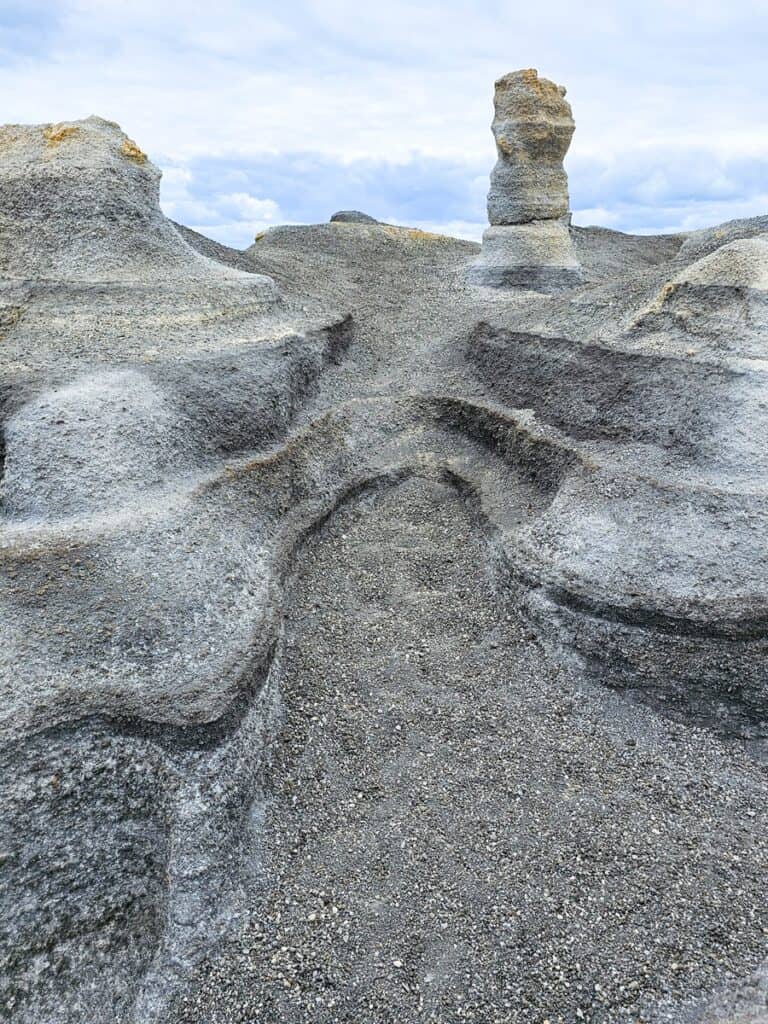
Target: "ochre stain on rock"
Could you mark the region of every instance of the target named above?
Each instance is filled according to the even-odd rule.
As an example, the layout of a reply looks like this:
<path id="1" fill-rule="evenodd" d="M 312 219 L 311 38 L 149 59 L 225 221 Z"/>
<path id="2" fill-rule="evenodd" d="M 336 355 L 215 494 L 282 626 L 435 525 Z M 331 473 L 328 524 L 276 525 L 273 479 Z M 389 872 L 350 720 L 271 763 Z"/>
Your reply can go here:
<path id="1" fill-rule="evenodd" d="M 416 228 L 403 228 L 392 225 L 384 225 L 384 232 L 391 237 L 401 239 L 404 237 L 411 240 L 423 242 L 432 242 L 444 240 L 444 236 L 426 231 Z"/>
<path id="2" fill-rule="evenodd" d="M 120 151 L 123 156 L 132 161 L 138 164 L 145 164 L 148 159 L 147 155 L 131 140 L 126 138 L 122 143 Z"/>
<path id="3" fill-rule="evenodd" d="M 6 335 L 20 320 L 23 312 L 22 307 L 18 306 L 12 306 L 0 311 L 0 342 L 4 339 Z"/>
<path id="4" fill-rule="evenodd" d="M 407 234 L 410 239 L 418 241 L 440 241 L 445 237 L 435 233 L 425 231 L 421 229 L 415 228 L 413 229 L 408 229 Z"/>
<path id="5" fill-rule="evenodd" d="M 79 130 L 77 126 L 64 124 L 54 124 L 47 126 L 44 130 L 44 135 L 47 148 L 55 148 L 68 139 L 77 135 Z"/>

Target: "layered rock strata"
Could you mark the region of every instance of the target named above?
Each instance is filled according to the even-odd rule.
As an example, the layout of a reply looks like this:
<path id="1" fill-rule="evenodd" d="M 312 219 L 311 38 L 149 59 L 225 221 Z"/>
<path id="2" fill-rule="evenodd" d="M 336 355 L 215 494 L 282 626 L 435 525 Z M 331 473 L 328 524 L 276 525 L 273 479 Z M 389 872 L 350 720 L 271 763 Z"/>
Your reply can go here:
<path id="1" fill-rule="evenodd" d="M 562 164 L 575 128 L 564 88 L 538 76 L 536 70 L 528 69 L 506 74 L 495 83 L 495 114 L 492 126 L 499 158 L 492 172 L 488 203 L 489 228 L 484 234 L 481 256 L 471 268 L 471 279 L 477 283 L 498 287 L 517 287 L 545 291 L 559 291 L 581 283 L 580 267 L 571 243 L 567 177 Z"/>
<path id="2" fill-rule="evenodd" d="M 270 312 L 279 302 L 278 290 L 270 277 L 223 266 L 193 249 L 161 210 L 159 202 L 160 171 L 116 123 L 93 116 L 83 120 L 37 125 L 7 125 L 0 128 L 0 331 L 4 320 L 22 321 L 15 333 L 18 351 L 6 348 L 6 355 L 21 368 L 44 361 L 47 350 L 84 351 L 98 335 L 103 353 L 136 344 L 154 350 L 158 337 L 206 332 L 213 320 L 242 332 L 245 324 Z"/>

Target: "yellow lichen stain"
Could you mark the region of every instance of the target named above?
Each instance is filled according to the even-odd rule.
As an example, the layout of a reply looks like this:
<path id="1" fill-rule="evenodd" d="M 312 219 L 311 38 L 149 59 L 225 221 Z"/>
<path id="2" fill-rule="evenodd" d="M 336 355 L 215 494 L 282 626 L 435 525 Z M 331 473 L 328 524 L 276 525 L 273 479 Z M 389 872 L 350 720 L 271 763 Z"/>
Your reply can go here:
<path id="1" fill-rule="evenodd" d="M 445 236 L 430 232 L 425 231 L 421 229 L 416 228 L 407 230 L 407 237 L 416 241 L 442 241 Z"/>
<path id="2" fill-rule="evenodd" d="M 383 225 L 384 232 L 391 237 L 401 239 L 404 237 L 411 240 L 421 242 L 440 242 L 445 240 L 445 236 L 429 232 L 416 228 L 402 228 L 391 225 Z"/>
<path id="3" fill-rule="evenodd" d="M 667 281 L 659 291 L 647 307 L 641 310 L 630 322 L 630 329 L 637 329 L 646 326 L 650 318 L 662 313 L 666 302 L 677 292 L 679 286 L 678 282 L 672 281 Z"/>
<path id="4" fill-rule="evenodd" d="M 7 125 L 5 126 L 0 126 L 0 152 L 11 149 L 18 144 L 24 142 L 26 137 L 23 126 L 13 125 Z"/>
<path id="5" fill-rule="evenodd" d="M 510 159 L 515 156 L 515 153 L 507 140 L 501 135 L 496 136 L 496 145 L 499 153 L 508 159 Z"/>
<path id="6" fill-rule="evenodd" d="M 648 313 L 660 313 L 664 305 L 675 293 L 678 289 L 678 283 L 673 281 L 669 281 L 662 287 L 654 300 L 645 312 Z"/>
<path id="7" fill-rule="evenodd" d="M 13 306 L 0 310 L 0 341 L 4 340 L 7 334 L 20 320 L 23 312 L 22 307 Z"/>
<path id="8" fill-rule="evenodd" d="M 147 155 L 131 140 L 127 138 L 123 142 L 120 149 L 121 154 L 130 160 L 138 164 L 145 164 L 148 159 Z"/>
<path id="9" fill-rule="evenodd" d="M 75 125 L 57 124 L 55 125 L 48 125 L 44 130 L 44 135 L 47 147 L 52 148 L 56 147 L 66 140 L 78 134 L 79 128 Z"/>

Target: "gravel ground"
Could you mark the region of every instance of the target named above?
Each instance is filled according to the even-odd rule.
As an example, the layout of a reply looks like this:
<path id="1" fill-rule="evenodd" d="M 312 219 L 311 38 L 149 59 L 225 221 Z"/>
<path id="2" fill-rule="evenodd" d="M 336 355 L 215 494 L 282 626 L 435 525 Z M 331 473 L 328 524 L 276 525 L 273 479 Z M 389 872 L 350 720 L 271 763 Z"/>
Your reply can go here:
<path id="1" fill-rule="evenodd" d="M 282 684 L 283 716 L 254 816 L 264 819 L 263 884 L 254 893 L 249 925 L 207 964 L 171 1017 L 174 1022 L 432 1022 L 679 1021 L 678 1001 L 754 969 L 764 954 L 768 916 L 767 774 L 735 748 L 583 684 L 549 661 L 516 610 L 514 597 L 500 597 L 493 543 L 453 487 L 417 478 L 349 503 L 305 545 L 290 592 Z"/>

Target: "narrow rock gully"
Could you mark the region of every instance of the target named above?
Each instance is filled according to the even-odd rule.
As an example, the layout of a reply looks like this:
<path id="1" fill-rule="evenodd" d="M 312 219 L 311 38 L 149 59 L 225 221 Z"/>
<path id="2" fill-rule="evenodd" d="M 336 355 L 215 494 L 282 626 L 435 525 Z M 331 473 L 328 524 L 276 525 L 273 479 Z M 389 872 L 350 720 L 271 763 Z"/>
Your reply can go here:
<path id="1" fill-rule="evenodd" d="M 637 1020 L 639 992 L 650 1009 L 707 980 L 736 954 L 742 968 L 746 949 L 758 960 L 759 931 L 728 898 L 733 886 L 744 881 L 731 857 L 740 808 L 755 795 L 734 776 L 725 782 L 716 769 L 717 755 L 702 740 L 673 766 L 664 754 L 672 735 L 684 740 L 682 729 L 603 691 L 594 692 L 544 652 L 520 613 L 512 590 L 496 585 L 503 566 L 492 536 L 464 495 L 447 480 L 413 477 L 354 496 L 305 542 L 287 598 L 280 717 L 252 814 L 262 826 L 261 875 L 245 927 L 203 964 L 169 1016 L 176 1022 L 477 1022 Z M 712 833 L 707 814 L 724 801 L 735 811 L 730 835 Z M 715 943 L 706 926 L 719 913 L 723 932 Z"/>
<path id="2" fill-rule="evenodd" d="M 497 648 L 507 622 L 496 604 L 486 545 L 460 495 L 448 484 L 413 477 L 384 491 L 374 490 L 341 510 L 322 530 L 319 542 L 305 547 L 290 602 L 282 692 L 284 715 L 268 770 L 265 831 L 267 883 L 263 905 L 237 954 L 241 960 L 233 988 L 217 985 L 216 965 L 188 1018 L 232 1019 L 233 1001 L 244 1009 L 241 1019 L 302 1020 L 376 1011 L 380 1019 L 460 1001 L 467 978 L 455 969 L 458 961 L 469 962 L 479 920 L 489 914 L 496 899 L 493 863 L 487 860 L 496 826 L 480 808 L 495 802 L 484 763 L 509 696 L 498 706 L 499 691 L 506 688 L 489 661 L 473 664 L 476 648 Z M 233 966 L 226 955 L 219 967 L 230 980 Z"/>

